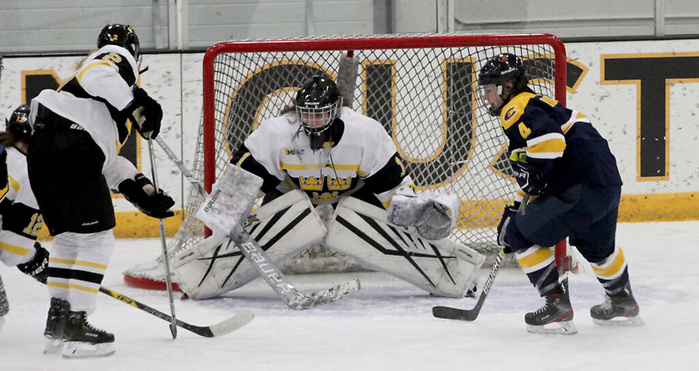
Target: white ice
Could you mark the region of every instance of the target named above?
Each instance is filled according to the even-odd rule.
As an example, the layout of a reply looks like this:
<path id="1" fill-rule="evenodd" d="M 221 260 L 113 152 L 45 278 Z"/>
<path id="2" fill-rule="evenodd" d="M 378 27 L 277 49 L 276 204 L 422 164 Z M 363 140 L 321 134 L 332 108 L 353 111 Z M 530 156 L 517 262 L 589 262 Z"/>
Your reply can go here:
<path id="1" fill-rule="evenodd" d="M 89 318 L 92 324 L 116 335 L 116 354 L 108 358 L 80 360 L 69 360 L 41 354 L 45 341 L 42 335 L 49 301 L 46 288 L 10 267 L 0 267 L 11 307 L 0 335 L 0 370 L 362 370 L 504 370 L 513 371 L 580 370 L 697 370 L 699 358 L 699 271 L 698 220 L 689 222 L 619 224 L 617 241 L 629 263 L 632 283 L 646 326 L 637 328 L 609 328 L 593 325 L 588 308 L 601 301 L 604 293 L 589 269 L 571 277 L 570 287 L 578 334 L 570 336 L 530 334 L 526 332 L 523 317 L 526 312 L 538 308 L 543 302 L 520 270 L 508 267 L 499 274 L 478 319 L 470 323 L 432 318 L 431 309 L 435 304 L 471 308 L 476 299 L 452 299 L 432 297 L 406 283 L 379 273 L 288 276 L 301 291 L 323 289 L 353 277 L 359 277 L 363 286 L 361 291 L 338 302 L 308 310 L 296 311 L 287 308 L 261 278 L 221 299 L 196 302 L 176 299 L 176 314 L 179 319 L 195 325 L 208 325 L 222 321 L 244 307 L 252 309 L 257 316 L 250 324 L 232 333 L 216 338 L 204 338 L 180 328 L 177 339 L 173 340 L 166 322 L 103 294 L 99 295 L 97 312 Z M 121 272 L 128 266 L 156 257 L 161 249 L 159 239 L 119 240 L 103 285 L 166 313 L 170 312 L 167 293 L 130 288 L 123 283 Z M 487 273 L 484 269 L 481 285 Z"/>

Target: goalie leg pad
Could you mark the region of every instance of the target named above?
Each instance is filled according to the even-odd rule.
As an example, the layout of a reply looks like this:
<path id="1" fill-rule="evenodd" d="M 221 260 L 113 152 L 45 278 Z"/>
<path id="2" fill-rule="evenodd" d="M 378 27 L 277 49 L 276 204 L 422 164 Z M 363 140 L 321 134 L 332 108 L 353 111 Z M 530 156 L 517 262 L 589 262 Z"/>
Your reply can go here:
<path id="1" fill-rule="evenodd" d="M 246 229 L 275 264 L 280 265 L 292 258 L 308 246 L 322 240 L 326 231 L 325 227 L 307 196 L 300 191 L 291 191 L 252 212 L 244 225 Z M 242 286 L 259 276 L 258 271 L 244 257 L 236 244 L 230 238 L 215 234 L 196 246 L 177 255 L 172 263 L 179 286 L 189 297 L 196 300 L 216 297 Z"/>
<path id="2" fill-rule="evenodd" d="M 477 273 L 485 258 L 474 250 L 450 240 L 430 241 L 410 233 L 406 229 L 386 222 L 387 215 L 386 211 L 354 198 L 350 197 L 339 202 L 325 241 L 327 247 L 352 257 L 360 264 L 370 269 L 386 273 L 406 281 L 435 295 L 460 298 L 465 296 L 477 279 Z"/>

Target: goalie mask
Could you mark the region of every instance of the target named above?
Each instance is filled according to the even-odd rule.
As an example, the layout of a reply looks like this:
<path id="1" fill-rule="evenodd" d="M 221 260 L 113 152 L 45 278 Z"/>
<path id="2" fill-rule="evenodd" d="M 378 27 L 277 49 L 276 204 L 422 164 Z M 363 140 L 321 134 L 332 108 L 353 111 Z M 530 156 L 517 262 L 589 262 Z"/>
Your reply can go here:
<path id="1" fill-rule="evenodd" d="M 497 93 L 503 101 L 497 108 L 492 104 L 486 103 L 489 113 L 494 116 L 499 116 L 502 108 L 513 97 L 521 92 L 530 90 L 527 88 L 528 80 L 524 64 L 520 58 L 513 54 L 507 53 L 502 53 L 488 60 L 479 71 L 478 80 L 479 85 L 483 88 L 487 85 L 495 85 Z M 512 86 L 507 86 L 508 81 L 512 83 Z M 481 96 L 485 95 L 484 92 Z"/>
<path id="2" fill-rule="evenodd" d="M 30 110 L 30 105 L 21 105 L 15 109 L 8 121 L 6 118 L 6 131 L 12 134 L 15 140 L 24 140 L 28 139 L 31 135 L 33 131 L 31 126 L 29 122 Z"/>
<path id="3" fill-rule="evenodd" d="M 97 47 L 101 48 L 107 45 L 115 45 L 120 46 L 128 50 L 138 62 L 140 55 L 140 45 L 139 40 L 135 32 L 131 26 L 122 24 L 107 24 L 101 31 L 98 37 L 97 43 Z"/>
<path id="4" fill-rule="evenodd" d="M 334 81 L 327 77 L 323 76 L 314 76 L 311 81 L 305 84 L 298 92 L 295 101 L 295 108 L 298 117 L 303 126 L 305 132 L 309 137 L 311 141 L 311 147 L 313 150 L 320 148 L 325 140 L 325 134 L 339 116 L 339 110 L 342 105 L 342 98 L 338 89 Z"/>

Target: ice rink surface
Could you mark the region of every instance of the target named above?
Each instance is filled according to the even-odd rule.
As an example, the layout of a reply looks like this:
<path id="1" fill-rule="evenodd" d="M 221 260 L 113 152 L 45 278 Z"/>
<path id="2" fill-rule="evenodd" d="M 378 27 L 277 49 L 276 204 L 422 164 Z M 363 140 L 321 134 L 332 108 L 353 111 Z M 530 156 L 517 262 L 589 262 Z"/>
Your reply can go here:
<path id="1" fill-rule="evenodd" d="M 303 311 L 289 310 L 262 279 L 258 279 L 223 298 L 196 302 L 175 297 L 177 318 L 192 324 L 202 326 L 221 322 L 243 308 L 252 308 L 256 317 L 250 324 L 232 333 L 216 338 L 204 338 L 180 328 L 177 339 L 172 339 L 167 322 L 100 293 L 97 312 L 90 317 L 91 324 L 116 334 L 116 354 L 108 358 L 71 360 L 41 354 L 45 341 L 42 335 L 49 301 L 46 288 L 12 267 L 1 266 L 0 270 L 10 301 L 10 312 L 0 333 L 0 370 L 256 370 L 474 370 L 542 371 L 551 370 L 699 370 L 699 284 L 699 221 L 684 222 L 620 224 L 617 241 L 629 262 L 632 284 L 646 326 L 637 328 L 609 328 L 593 325 L 588 309 L 603 300 L 603 293 L 586 262 L 582 264 L 585 271 L 571 277 L 570 286 L 578 334 L 570 336 L 529 334 L 525 329 L 524 314 L 541 306 L 543 302 L 518 268 L 501 270 L 477 320 L 471 323 L 437 319 L 430 314 L 434 304 L 471 308 L 476 299 L 453 299 L 432 297 L 408 284 L 380 273 L 368 273 L 287 276 L 300 291 L 323 289 L 354 277 L 361 279 L 362 290 L 338 302 Z M 121 273 L 127 267 L 154 258 L 161 250 L 160 239 L 119 240 L 103 285 L 166 313 L 170 312 L 167 293 L 132 288 L 124 285 Z M 478 285 L 483 283 L 488 271 L 484 269 Z"/>

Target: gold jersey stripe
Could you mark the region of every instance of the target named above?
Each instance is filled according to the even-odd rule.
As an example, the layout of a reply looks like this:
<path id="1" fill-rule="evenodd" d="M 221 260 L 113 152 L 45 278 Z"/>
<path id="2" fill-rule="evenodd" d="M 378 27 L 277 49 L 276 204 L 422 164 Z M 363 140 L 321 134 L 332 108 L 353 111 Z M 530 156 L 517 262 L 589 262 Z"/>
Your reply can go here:
<path id="1" fill-rule="evenodd" d="M 77 261 L 73 260 L 50 257 L 48 262 L 54 263 L 70 265 L 80 265 L 105 270 L 107 269 L 108 265 L 95 263 L 94 262 L 84 261 Z"/>
<path id="2" fill-rule="evenodd" d="M 69 284 L 57 282 L 49 282 L 48 281 L 47 286 L 65 289 L 73 289 L 87 292 L 96 294 L 98 292 L 98 288 L 93 288 L 82 285 L 73 284 Z"/>
<path id="3" fill-rule="evenodd" d="M 527 142 L 527 158 L 546 159 L 553 159 L 561 157 L 566 147 L 566 143 L 562 134 L 556 133 L 550 133 L 533 139 Z"/>
<path id="4" fill-rule="evenodd" d="M 547 266 L 549 261 L 553 259 L 553 254 L 550 248 L 535 245 L 521 253 L 516 253 L 517 260 L 522 268 L 526 272 L 536 270 L 531 268 L 542 266 L 545 262 Z"/>
<path id="5" fill-rule="evenodd" d="M 598 277 L 609 280 L 614 278 L 622 274 L 626 266 L 625 258 L 622 250 L 617 247 L 614 253 L 607 258 L 604 263 L 598 264 L 591 263 L 593 270 Z"/>
<path id="6" fill-rule="evenodd" d="M 282 162 L 282 168 L 293 171 L 316 170 L 320 169 L 320 164 L 294 164 Z M 333 164 L 332 167 L 337 171 L 346 171 L 357 172 L 359 168 L 359 164 L 351 164 L 347 165 L 337 164 Z"/>
<path id="7" fill-rule="evenodd" d="M 0 242 L 0 249 L 4 250 L 13 254 L 21 256 L 26 256 L 31 250 L 23 247 L 14 245 L 1 241 Z"/>
<path id="8" fill-rule="evenodd" d="M 96 60 L 84 67 L 77 76 L 78 82 L 80 82 L 84 73 L 91 68 L 97 65 L 100 65 L 113 66 L 108 62 L 100 60 Z"/>

